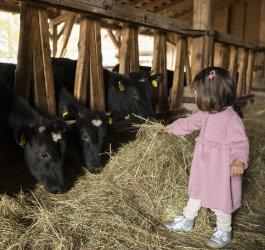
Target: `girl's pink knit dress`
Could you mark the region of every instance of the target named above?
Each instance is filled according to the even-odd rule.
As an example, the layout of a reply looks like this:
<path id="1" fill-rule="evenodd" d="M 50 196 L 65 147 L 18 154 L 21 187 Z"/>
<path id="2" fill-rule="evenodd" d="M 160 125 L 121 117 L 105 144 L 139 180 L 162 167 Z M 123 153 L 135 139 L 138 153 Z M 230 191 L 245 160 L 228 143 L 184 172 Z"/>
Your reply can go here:
<path id="1" fill-rule="evenodd" d="M 168 126 L 170 132 L 176 135 L 181 135 L 188 134 L 196 130 L 200 130 L 200 134 L 196 139 L 196 143 L 189 181 L 189 188 L 188 192 L 190 197 L 201 201 L 202 207 L 217 209 L 230 214 L 240 207 L 241 203 L 241 175 L 230 177 L 230 168 L 234 160 L 238 160 L 244 163 L 245 169 L 248 165 L 249 144 L 242 121 L 230 105 L 226 110 L 216 113 L 212 113 L 200 111 L 187 118 L 182 118 L 177 120 Z"/>

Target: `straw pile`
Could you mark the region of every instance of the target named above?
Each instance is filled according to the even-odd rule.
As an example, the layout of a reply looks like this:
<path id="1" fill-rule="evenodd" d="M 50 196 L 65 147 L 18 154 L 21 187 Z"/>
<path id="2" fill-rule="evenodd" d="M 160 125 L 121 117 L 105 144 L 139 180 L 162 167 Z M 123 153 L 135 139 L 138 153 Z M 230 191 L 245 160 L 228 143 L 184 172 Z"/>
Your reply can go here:
<path id="1" fill-rule="evenodd" d="M 205 249 L 204 241 L 211 235 L 214 222 L 214 216 L 208 209 L 202 209 L 196 222 L 195 230 L 190 234 L 169 232 L 163 229 L 162 223 L 180 213 L 187 200 L 187 170 L 190 166 L 194 147 L 194 135 L 186 137 L 177 137 L 163 133 L 164 126 L 159 123 L 142 125 L 135 140 L 123 146 L 115 153 L 111 157 L 104 172 L 99 175 L 86 174 L 81 176 L 70 191 L 61 195 L 49 195 L 39 185 L 34 191 L 26 193 L 22 191 L 13 198 L 3 194 L 0 199 L 0 249 L 11 248 L 18 249 L 25 248 L 42 249 L 46 248 L 59 249 L 162 249 Z M 251 159 L 250 166 L 245 175 L 243 205 L 235 217 L 234 224 L 234 238 L 230 247 L 236 249 L 265 249 L 264 229 L 265 207 L 265 154 L 265 122 L 265 115 L 255 114 L 265 108 L 265 103 L 261 102 L 254 111 L 253 104 L 245 110 L 247 117 L 245 123 L 251 144 Z"/>

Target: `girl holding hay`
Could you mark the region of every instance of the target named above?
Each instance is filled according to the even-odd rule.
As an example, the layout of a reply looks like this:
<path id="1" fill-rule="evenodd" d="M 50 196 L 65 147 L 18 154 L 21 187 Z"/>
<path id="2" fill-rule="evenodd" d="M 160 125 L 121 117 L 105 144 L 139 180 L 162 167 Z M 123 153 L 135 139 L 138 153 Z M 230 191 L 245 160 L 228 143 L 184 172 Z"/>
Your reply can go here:
<path id="1" fill-rule="evenodd" d="M 183 135 L 188 134 L 196 130 L 200 130 L 200 134 L 196 139 L 196 144 L 190 173 L 188 190 L 189 198 L 188 202 L 183 211 L 183 215 L 177 217 L 173 220 L 166 223 L 165 227 L 170 230 L 187 232 L 192 231 L 195 217 L 197 216 L 201 207 L 211 208 L 215 213 L 217 218 L 215 232 L 208 241 L 207 245 L 214 248 L 221 248 L 227 246 L 231 240 L 231 225 L 232 213 L 241 206 L 241 189 L 242 175 L 248 164 L 249 144 L 241 118 L 241 113 L 239 108 L 236 103 L 236 89 L 233 81 L 226 70 L 218 67 L 209 67 L 197 74 L 193 82 L 192 88 L 195 94 L 198 107 L 200 111 L 187 118 L 181 118 L 166 127 L 164 131 L 177 135 Z"/>

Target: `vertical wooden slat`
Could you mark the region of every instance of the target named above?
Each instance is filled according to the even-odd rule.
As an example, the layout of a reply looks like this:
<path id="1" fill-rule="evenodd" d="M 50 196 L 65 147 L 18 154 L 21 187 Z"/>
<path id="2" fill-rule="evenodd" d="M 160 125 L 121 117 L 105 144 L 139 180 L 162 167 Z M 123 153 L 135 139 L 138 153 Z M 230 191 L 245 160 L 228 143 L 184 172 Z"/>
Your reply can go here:
<path id="1" fill-rule="evenodd" d="M 66 21 L 65 20 L 65 25 L 64 30 L 62 36 L 63 36 L 61 41 L 59 45 L 57 50 L 56 57 L 64 57 L 65 53 L 66 53 L 66 49 L 69 38 L 75 21 L 76 15 L 77 14 L 71 13 L 68 17 Z"/>
<path id="2" fill-rule="evenodd" d="M 90 30 L 90 26 L 88 22 L 88 19 L 84 17 L 81 17 L 80 22 L 79 46 L 79 50 L 76 71 L 75 80 L 74 91 L 74 95 L 76 99 L 84 103 L 89 103 L 90 99 L 88 101 L 87 98 L 90 98 L 89 92 L 90 74 L 90 43 L 89 39 L 90 39 L 89 33 L 91 32 Z"/>
<path id="3" fill-rule="evenodd" d="M 202 69 L 212 64 L 213 59 L 211 56 L 213 53 L 213 41 L 212 37 L 197 37 L 192 39 L 191 58 L 191 66 L 192 78 Z M 201 30 L 211 30 L 213 26 L 213 0 L 194 0 L 193 11 L 193 28 Z"/>
<path id="4" fill-rule="evenodd" d="M 187 37 L 186 54 L 185 64 L 186 72 L 186 82 L 187 86 L 191 86 L 192 85 L 192 81 L 191 66 L 191 55 L 190 51 L 191 43 L 192 42 L 191 38 Z"/>
<path id="5" fill-rule="evenodd" d="M 227 66 L 227 48 L 224 44 L 215 42 L 214 47 L 214 66 L 220 67 L 222 68 L 226 68 Z"/>
<path id="6" fill-rule="evenodd" d="M 240 97 L 242 94 L 245 82 L 246 71 L 247 61 L 247 55 L 246 50 L 247 49 L 239 47 L 241 48 L 238 48 L 238 74 L 237 91 L 237 97 Z"/>
<path id="7" fill-rule="evenodd" d="M 246 84 L 245 93 L 246 95 L 251 94 L 251 90 L 253 78 L 253 74 L 254 58 L 254 51 L 250 49 L 248 53 L 248 59 L 246 75 Z"/>
<path id="8" fill-rule="evenodd" d="M 138 28 L 130 26 L 127 24 L 123 24 L 122 35 L 122 42 L 119 55 L 120 65 L 119 73 L 120 72 L 121 74 L 125 74 L 127 75 L 131 72 L 135 72 L 139 70 L 139 56 L 138 35 Z"/>
<path id="9" fill-rule="evenodd" d="M 33 32 L 31 37 L 33 46 L 33 61 L 34 83 L 34 90 L 35 96 L 34 100 L 36 105 L 40 111 L 49 116 L 54 116 L 56 113 L 56 108 L 54 88 L 52 71 L 50 54 L 49 35 L 48 19 L 47 10 L 34 8 L 33 16 L 32 20 Z"/>
<path id="10" fill-rule="evenodd" d="M 16 80 L 15 88 L 15 92 L 20 95 L 29 100 L 30 83 L 32 78 L 32 45 L 30 41 L 31 34 L 32 22 L 33 8 L 23 1 L 21 4 L 20 21 L 20 29 L 19 44 L 17 60 L 16 72 L 15 76 Z"/>
<path id="11" fill-rule="evenodd" d="M 58 38 L 57 27 L 57 25 L 53 25 L 52 28 L 52 53 L 53 57 L 56 57 L 57 50 L 58 40 L 59 36 Z"/>
<path id="12" fill-rule="evenodd" d="M 130 63 L 129 65 L 130 59 L 130 29 L 128 25 L 129 24 L 123 24 L 122 33 L 122 41 L 120 53 L 119 58 L 120 62 L 119 73 L 128 75 L 130 71 L 129 66 L 130 68 Z"/>
<path id="13" fill-rule="evenodd" d="M 138 28 L 132 27 L 130 29 L 131 34 L 130 45 L 130 72 L 135 72 L 139 71 L 139 53 L 138 36 Z"/>
<path id="14" fill-rule="evenodd" d="M 157 99 L 157 106 L 156 111 L 159 112 L 166 112 L 168 109 L 168 97 L 167 99 L 168 93 L 167 72 L 166 47 L 166 35 L 160 32 L 156 32 L 154 36 L 154 48 L 153 55 L 152 70 L 156 73 L 162 73 L 164 77 L 164 78 L 161 85 L 159 86 Z M 155 96 L 156 98 L 156 93 Z"/>
<path id="15" fill-rule="evenodd" d="M 178 108 L 180 106 L 181 102 L 181 97 L 183 93 L 184 81 L 184 67 L 186 56 L 186 40 L 183 36 L 176 35 L 176 57 L 174 75 L 172 87 L 171 92 L 171 96 L 170 100 L 171 100 L 170 106 L 170 110 L 174 110 Z"/>
<path id="16" fill-rule="evenodd" d="M 101 47 L 100 20 L 89 19 L 90 35 L 90 39 L 89 37 L 90 43 L 90 108 L 94 110 L 103 111 L 105 111 L 105 94 L 103 74 L 102 60 Z"/>
<path id="17" fill-rule="evenodd" d="M 229 46 L 229 50 L 228 67 L 228 71 L 230 75 L 234 80 L 235 81 L 236 81 L 237 75 L 237 51 L 238 51 L 236 47 L 234 46 Z"/>

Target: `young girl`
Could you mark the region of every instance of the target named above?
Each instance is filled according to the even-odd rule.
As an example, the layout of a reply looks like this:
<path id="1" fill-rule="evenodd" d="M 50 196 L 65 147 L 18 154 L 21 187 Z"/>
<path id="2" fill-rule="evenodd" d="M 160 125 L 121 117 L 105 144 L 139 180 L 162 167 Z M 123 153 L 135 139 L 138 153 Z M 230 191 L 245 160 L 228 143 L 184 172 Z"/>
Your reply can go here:
<path id="1" fill-rule="evenodd" d="M 232 213 L 240 207 L 241 203 L 241 189 L 242 175 L 248 164 L 249 145 L 245 130 L 240 117 L 241 115 L 240 110 L 236 104 L 236 97 L 235 84 L 229 76 L 227 71 L 221 68 L 215 67 L 210 67 L 203 70 L 195 77 L 192 88 L 196 96 L 197 101 L 197 105 L 200 111 L 187 118 L 182 118 L 169 125 L 165 129 L 166 132 L 178 135 L 188 134 L 196 130 L 200 130 L 200 134 L 196 139 L 196 144 L 190 174 L 188 191 L 189 199 L 187 204 L 183 211 L 183 216 L 179 216 L 165 224 L 166 229 L 189 232 L 193 229 L 194 220 L 198 213 L 201 207 L 211 208 L 215 212 L 217 219 L 215 232 L 208 241 L 207 245 L 214 248 L 221 248 L 227 246 L 231 240 L 231 221 Z"/>

